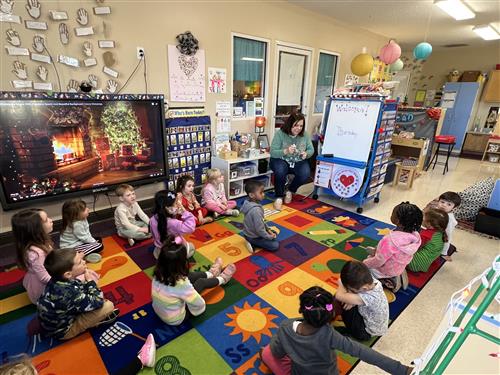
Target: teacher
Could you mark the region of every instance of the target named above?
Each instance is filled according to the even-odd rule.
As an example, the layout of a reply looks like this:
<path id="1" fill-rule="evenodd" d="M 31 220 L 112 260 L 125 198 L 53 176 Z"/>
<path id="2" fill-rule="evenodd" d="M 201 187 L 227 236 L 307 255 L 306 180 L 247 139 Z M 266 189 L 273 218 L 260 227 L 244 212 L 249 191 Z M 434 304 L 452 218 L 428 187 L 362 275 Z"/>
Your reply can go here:
<path id="1" fill-rule="evenodd" d="M 314 154 L 314 149 L 310 137 L 305 131 L 305 119 L 303 113 L 297 112 L 290 115 L 280 129 L 276 131 L 270 149 L 270 167 L 274 173 L 274 182 L 276 199 L 273 206 L 277 210 L 281 210 L 284 198 L 284 204 L 289 204 L 292 200 L 292 194 L 296 193 L 298 188 L 309 180 L 311 172 L 308 159 Z M 288 174 L 293 174 L 294 178 L 285 194 L 285 187 Z"/>

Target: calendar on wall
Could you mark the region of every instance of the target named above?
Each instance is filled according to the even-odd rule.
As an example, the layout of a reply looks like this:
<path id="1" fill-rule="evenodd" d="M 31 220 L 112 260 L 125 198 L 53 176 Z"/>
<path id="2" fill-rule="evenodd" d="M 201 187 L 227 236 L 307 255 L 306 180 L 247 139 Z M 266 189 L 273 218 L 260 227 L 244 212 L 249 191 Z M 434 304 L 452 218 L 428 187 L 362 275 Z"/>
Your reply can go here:
<path id="1" fill-rule="evenodd" d="M 211 124 L 209 116 L 196 116 L 194 117 L 175 117 L 166 119 L 167 149 L 167 154 L 169 174 L 169 179 L 167 183 L 167 188 L 173 191 L 178 178 L 183 175 L 189 175 L 193 176 L 196 186 L 202 185 L 206 179 L 206 172 L 211 166 Z"/>

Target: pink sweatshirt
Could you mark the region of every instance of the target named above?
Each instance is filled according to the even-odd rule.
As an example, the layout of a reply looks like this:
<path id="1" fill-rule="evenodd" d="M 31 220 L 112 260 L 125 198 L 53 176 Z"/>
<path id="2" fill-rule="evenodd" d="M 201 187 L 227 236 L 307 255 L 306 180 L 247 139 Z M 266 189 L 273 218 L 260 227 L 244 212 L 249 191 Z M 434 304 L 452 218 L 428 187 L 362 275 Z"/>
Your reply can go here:
<path id="1" fill-rule="evenodd" d="M 217 187 L 211 183 L 206 183 L 202 190 L 202 199 L 203 205 L 214 204 L 218 206 L 222 203 L 227 204 L 227 199 L 225 193 L 224 186 L 222 183 Z"/>
<path id="2" fill-rule="evenodd" d="M 23 285 L 27 291 L 30 301 L 34 304 L 36 304 L 38 299 L 44 291 L 46 284 L 50 281 L 51 277 L 48 273 L 44 266 L 44 262 L 47 255 L 42 249 L 34 246 L 31 246 L 27 254 L 27 272 L 24 277 L 23 281 Z"/>
<path id="3" fill-rule="evenodd" d="M 389 278 L 401 275 L 407 265 L 412 259 L 413 255 L 419 248 L 421 243 L 421 239 L 418 232 L 409 233 L 395 230 L 382 238 L 378 244 L 376 251 L 374 255 L 364 260 L 364 264 L 375 271 L 375 274 L 380 275 L 379 278 Z"/>
<path id="4" fill-rule="evenodd" d="M 180 219 L 176 219 L 172 218 L 167 219 L 167 233 L 170 235 L 179 236 L 181 237 L 187 234 L 190 234 L 194 232 L 196 228 L 196 219 L 192 213 L 186 210 L 182 215 Z M 160 248 L 162 247 L 162 243 L 160 238 L 160 234 L 158 228 L 158 219 L 156 214 L 150 220 L 150 225 L 151 231 L 153 238 L 155 247 Z"/>

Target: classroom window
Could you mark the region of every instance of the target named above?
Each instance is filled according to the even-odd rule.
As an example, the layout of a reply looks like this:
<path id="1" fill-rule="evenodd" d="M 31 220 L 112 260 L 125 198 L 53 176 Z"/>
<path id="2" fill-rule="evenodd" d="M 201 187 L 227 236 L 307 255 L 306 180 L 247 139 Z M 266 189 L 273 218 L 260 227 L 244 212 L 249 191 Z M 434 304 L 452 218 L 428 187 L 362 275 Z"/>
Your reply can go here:
<path id="1" fill-rule="evenodd" d="M 325 98 L 333 93 L 336 75 L 338 60 L 338 56 L 330 53 L 320 52 L 319 56 L 318 71 L 316 83 L 316 88 L 314 106 L 314 113 L 323 113 L 323 105 Z"/>
<path id="2" fill-rule="evenodd" d="M 238 36 L 233 36 L 233 112 L 237 117 L 241 117 L 238 112 L 243 113 L 245 117 L 251 117 L 255 116 L 255 107 L 254 98 L 264 98 L 265 81 L 266 77 L 267 42 Z"/>

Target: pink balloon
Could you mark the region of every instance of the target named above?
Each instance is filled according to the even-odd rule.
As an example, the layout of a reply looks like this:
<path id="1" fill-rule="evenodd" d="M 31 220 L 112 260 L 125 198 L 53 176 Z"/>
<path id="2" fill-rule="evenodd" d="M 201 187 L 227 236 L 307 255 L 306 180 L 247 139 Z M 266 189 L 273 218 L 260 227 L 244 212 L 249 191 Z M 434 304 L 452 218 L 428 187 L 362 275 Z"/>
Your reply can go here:
<path id="1" fill-rule="evenodd" d="M 401 55 L 401 48 L 395 41 L 391 40 L 390 39 L 389 43 L 382 47 L 379 54 L 379 57 L 381 61 L 387 64 L 391 64 L 395 62 Z"/>

